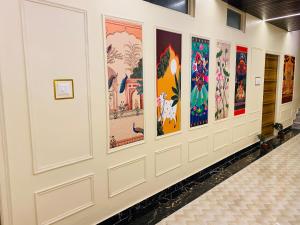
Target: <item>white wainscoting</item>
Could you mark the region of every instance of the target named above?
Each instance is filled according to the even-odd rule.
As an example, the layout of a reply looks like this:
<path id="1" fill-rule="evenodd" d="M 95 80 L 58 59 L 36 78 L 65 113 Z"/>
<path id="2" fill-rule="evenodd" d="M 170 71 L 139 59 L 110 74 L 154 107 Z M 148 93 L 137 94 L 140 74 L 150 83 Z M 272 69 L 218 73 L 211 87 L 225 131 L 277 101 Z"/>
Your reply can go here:
<path id="1" fill-rule="evenodd" d="M 179 145 L 172 146 L 155 152 L 155 172 L 156 176 L 160 176 L 167 173 L 173 170 L 174 170 L 182 165 L 182 146 L 181 144 L 177 144 Z"/>
<path id="2" fill-rule="evenodd" d="M 137 158 L 121 164 L 116 165 L 108 169 L 108 177 L 109 185 L 108 183 L 109 191 L 109 197 L 113 197 L 119 194 L 135 187 L 145 182 L 146 182 L 146 156 L 142 156 L 142 157 Z"/>
<path id="3" fill-rule="evenodd" d="M 83 177 L 80 177 L 70 181 L 51 187 L 42 190 L 35 193 L 35 197 L 36 213 L 37 221 L 39 225 L 49 225 L 81 211 L 95 204 L 94 199 L 94 174 L 90 174 Z"/>
<path id="4" fill-rule="evenodd" d="M 89 86 L 87 15 L 86 11 L 47 2 L 26 0 L 22 2 L 22 16 L 27 84 L 28 100 L 28 105 L 30 113 L 30 121 L 31 139 L 33 158 L 33 169 L 35 174 L 82 161 L 93 157 L 90 112 Z M 73 79 L 74 83 L 74 99 L 58 100 L 54 99 L 53 79 Z"/>
<path id="5" fill-rule="evenodd" d="M 191 162 L 204 157 L 208 156 L 210 149 L 210 147 L 209 136 L 205 136 L 195 139 L 189 141 L 188 146 L 188 161 Z"/>
<path id="6" fill-rule="evenodd" d="M 225 129 L 227 128 L 223 129 L 222 129 L 215 132 L 213 136 L 213 151 L 217 151 L 221 150 L 226 147 L 230 145 L 232 140 L 232 133 L 231 129 Z"/>
<path id="7" fill-rule="evenodd" d="M 242 140 L 248 136 L 248 126 L 246 122 L 242 123 L 239 124 L 235 125 L 234 125 L 232 133 L 233 133 L 233 143 L 234 143 L 238 142 Z"/>

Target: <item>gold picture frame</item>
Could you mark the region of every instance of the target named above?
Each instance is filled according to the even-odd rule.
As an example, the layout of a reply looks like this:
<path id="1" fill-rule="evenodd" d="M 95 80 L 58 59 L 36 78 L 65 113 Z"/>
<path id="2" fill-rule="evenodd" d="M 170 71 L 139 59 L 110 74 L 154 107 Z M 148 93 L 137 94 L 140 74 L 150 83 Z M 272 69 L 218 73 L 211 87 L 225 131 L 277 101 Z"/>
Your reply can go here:
<path id="1" fill-rule="evenodd" d="M 53 79 L 54 95 L 54 99 L 57 100 L 74 99 L 74 83 L 73 79 L 55 79 L 54 81 Z"/>

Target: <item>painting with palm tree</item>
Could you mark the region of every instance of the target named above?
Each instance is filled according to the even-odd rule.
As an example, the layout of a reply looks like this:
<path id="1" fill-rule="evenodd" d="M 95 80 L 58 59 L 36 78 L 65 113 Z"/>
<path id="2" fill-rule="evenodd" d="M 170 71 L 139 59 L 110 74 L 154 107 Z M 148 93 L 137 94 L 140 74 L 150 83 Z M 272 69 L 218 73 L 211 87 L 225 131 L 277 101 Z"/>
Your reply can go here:
<path id="1" fill-rule="evenodd" d="M 114 149 L 136 142 L 142 141 L 144 138 L 144 120 L 143 79 L 143 63 L 142 40 L 142 25 L 138 23 L 120 19 L 105 17 L 105 27 L 106 58 L 108 95 L 109 101 L 108 107 L 109 113 L 109 145 L 110 149 Z"/>

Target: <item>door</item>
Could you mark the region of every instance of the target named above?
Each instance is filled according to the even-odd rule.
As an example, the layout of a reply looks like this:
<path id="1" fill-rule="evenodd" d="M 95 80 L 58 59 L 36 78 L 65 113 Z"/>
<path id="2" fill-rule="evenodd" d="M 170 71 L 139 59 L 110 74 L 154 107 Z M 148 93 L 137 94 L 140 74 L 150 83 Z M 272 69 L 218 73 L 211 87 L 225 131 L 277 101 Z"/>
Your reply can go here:
<path id="1" fill-rule="evenodd" d="M 262 126 L 262 134 L 267 137 L 269 137 L 273 135 L 274 128 L 273 127 L 274 122 L 275 118 L 275 114 L 276 92 L 277 78 L 278 66 L 278 62 L 279 58 L 277 55 L 267 54 L 266 53 L 265 68 L 264 84 L 263 105 Z"/>

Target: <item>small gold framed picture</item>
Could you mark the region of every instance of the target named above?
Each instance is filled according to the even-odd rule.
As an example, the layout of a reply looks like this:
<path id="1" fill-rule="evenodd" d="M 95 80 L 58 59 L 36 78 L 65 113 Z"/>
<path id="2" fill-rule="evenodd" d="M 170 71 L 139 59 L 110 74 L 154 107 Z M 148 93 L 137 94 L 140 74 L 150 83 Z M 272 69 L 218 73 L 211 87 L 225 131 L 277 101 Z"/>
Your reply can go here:
<path id="1" fill-rule="evenodd" d="M 73 79 L 55 79 L 57 80 L 53 80 L 54 90 L 54 96 L 55 100 L 72 99 L 74 99 L 74 84 Z"/>

